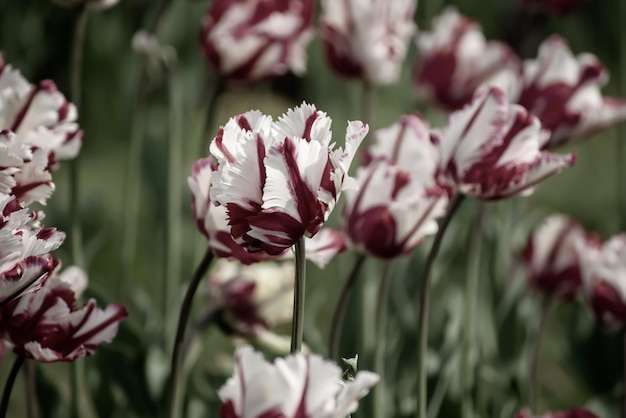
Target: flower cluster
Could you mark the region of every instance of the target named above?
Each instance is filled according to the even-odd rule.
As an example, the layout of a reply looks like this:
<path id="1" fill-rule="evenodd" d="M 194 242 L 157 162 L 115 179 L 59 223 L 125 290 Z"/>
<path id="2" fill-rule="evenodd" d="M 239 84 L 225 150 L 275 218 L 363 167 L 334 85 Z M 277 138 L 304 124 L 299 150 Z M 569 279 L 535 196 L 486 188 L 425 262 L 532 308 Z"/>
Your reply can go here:
<path id="1" fill-rule="evenodd" d="M 343 418 L 356 410 L 358 400 L 367 394 L 379 379 L 377 374 L 361 370 L 352 381 L 342 381 L 341 376 L 341 369 L 330 361 L 326 361 L 319 356 L 297 354 L 275 360 L 274 364 L 268 362 L 260 355 L 247 346 L 241 346 L 235 352 L 235 373 L 217 393 L 224 404 L 219 412 L 222 418 L 298 417 L 325 418 Z"/>
<path id="2" fill-rule="evenodd" d="M 518 103 L 539 119 L 543 127 L 551 132 L 550 139 L 544 144 L 544 148 L 553 148 L 574 140 L 582 139 L 600 130 L 626 120 L 626 100 L 602 96 L 599 89 L 608 82 L 608 75 L 604 67 L 594 55 L 587 53 L 575 57 L 564 40 L 557 36 L 550 37 L 540 45 L 537 59 L 525 61 L 522 65 L 510 48 L 499 42 L 486 42 L 477 25 L 453 9 L 446 9 L 435 21 L 434 32 L 419 34 L 418 43 L 421 54 L 414 79 L 418 89 L 423 95 L 436 101 L 444 108 L 459 109 L 469 102 L 478 89 L 496 85 L 505 91 L 510 102 Z"/>
<path id="3" fill-rule="evenodd" d="M 125 309 L 118 305 L 109 305 L 104 311 L 97 308 L 94 300 L 90 300 L 83 308 L 76 308 L 76 300 L 84 284 L 74 289 L 66 284 L 58 273 L 61 263 L 49 254 L 62 244 L 66 235 L 53 228 L 45 228 L 40 223 L 44 216 L 43 211 L 29 211 L 29 205 L 34 202 L 44 204 L 54 190 L 52 172 L 61 160 L 76 157 L 80 149 L 82 133 L 76 122 L 77 114 L 75 106 L 67 101 L 51 81 L 47 80 L 33 86 L 0 57 L 0 202 L 0 335 L 17 353 L 42 362 L 70 361 L 82 356 L 91 354 L 99 343 L 112 340 L 116 333 L 119 321 L 126 317 Z"/>

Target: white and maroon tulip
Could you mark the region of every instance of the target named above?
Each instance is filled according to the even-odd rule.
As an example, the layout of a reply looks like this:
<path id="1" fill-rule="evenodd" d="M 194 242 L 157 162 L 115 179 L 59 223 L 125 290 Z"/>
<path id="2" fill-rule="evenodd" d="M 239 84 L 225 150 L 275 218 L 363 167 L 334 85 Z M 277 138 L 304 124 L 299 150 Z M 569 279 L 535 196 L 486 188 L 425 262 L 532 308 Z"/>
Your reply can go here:
<path id="1" fill-rule="evenodd" d="M 346 133 L 345 150 L 332 144 L 331 119 L 311 105 L 304 104 L 288 112 L 276 121 L 254 110 L 230 119 L 212 142 L 210 149 L 218 162 L 218 169 L 212 173 L 210 195 L 211 202 L 226 207 L 232 237 L 250 252 L 262 250 L 272 255 L 277 255 L 294 245 L 301 237 L 312 237 L 318 232 L 334 207 L 342 190 L 354 185 L 354 181 L 348 175 L 348 170 L 357 148 L 368 131 L 368 126 L 358 121 L 349 123 Z"/>
<path id="2" fill-rule="evenodd" d="M 306 70 L 306 48 L 313 36 L 314 0 L 215 0 L 204 18 L 201 39 L 204 53 L 217 72 L 223 77 L 242 82 L 252 82 L 277 76 L 283 75 L 289 71 L 300 74 Z"/>
<path id="3" fill-rule="evenodd" d="M 323 0 L 321 32 L 327 60 L 333 70 L 344 77 L 361 79 L 369 83 L 377 85 L 390 84 L 398 80 L 403 62 L 406 56 L 409 41 L 416 29 L 414 15 L 417 4 L 417 0 Z"/>
<path id="4" fill-rule="evenodd" d="M 219 324 L 226 332 L 247 336 L 253 335 L 262 330 L 289 323 L 292 317 L 294 280 L 295 269 L 292 261 L 280 262 L 268 261 L 246 266 L 236 261 L 220 260 L 209 276 L 208 282 L 209 288 L 210 305 L 220 310 Z"/>
<path id="5" fill-rule="evenodd" d="M 14 345 L 14 351 L 29 358 L 43 362 L 72 361 L 82 356 L 91 355 L 100 344 L 111 341 L 117 333 L 119 322 L 127 316 L 126 310 L 120 305 L 108 305 L 104 310 L 97 308 L 95 300 L 90 300 L 81 308 L 76 308 L 75 294 L 67 284 L 60 280 L 51 280 L 37 291 L 25 294 L 0 308 L 0 334 Z"/>
<path id="6" fill-rule="evenodd" d="M 612 237 L 599 248 L 587 247 L 582 253 L 582 265 L 583 283 L 588 301 L 598 321 L 606 327 L 616 327 L 626 324 L 626 233 Z"/>
<path id="7" fill-rule="evenodd" d="M 523 74 L 523 86 L 518 102 L 532 114 L 539 118 L 544 128 L 551 131 L 551 137 L 545 148 L 553 148 L 575 140 L 583 139 L 596 132 L 626 120 L 626 100 L 610 97 L 603 97 L 599 89 L 608 82 L 608 72 L 594 55 L 587 53 L 574 56 L 565 41 L 560 36 L 552 36 L 541 44 L 537 59 L 525 62 Z"/>
<path id="8" fill-rule="evenodd" d="M 516 414 L 515 418 L 599 418 L 597 415 L 588 410 L 581 408 L 574 408 L 562 411 L 556 411 L 540 414 L 542 415 L 534 415 L 529 409 L 525 408 L 520 411 Z"/>
<path id="9" fill-rule="evenodd" d="M 581 266 L 581 256 L 580 251 L 586 248 L 589 238 L 583 227 L 576 220 L 564 215 L 553 215 L 545 220 L 530 236 L 524 252 L 524 257 L 528 272 L 528 279 L 530 286 L 551 298 L 567 300 L 574 298 L 582 287 Z"/>
<path id="10" fill-rule="evenodd" d="M 251 253 L 235 241 L 231 234 L 226 207 L 212 205 L 210 198 L 211 178 L 213 170 L 217 169 L 217 164 L 213 164 L 211 158 L 202 158 L 193 163 L 192 174 L 187 180 L 192 193 L 192 203 L 195 221 L 199 230 L 207 239 L 215 256 L 235 260 L 247 265 L 265 260 L 289 258 L 294 255 L 287 249 L 277 255 L 271 255 L 263 251 Z M 321 268 L 330 262 L 334 256 L 346 249 L 346 244 L 342 234 L 330 228 L 322 228 L 315 236 L 306 240 L 306 257 Z"/>
<path id="11" fill-rule="evenodd" d="M 493 87 L 478 92 L 471 104 L 451 115 L 448 124 L 443 130 L 438 140 L 441 154 L 440 167 L 440 182 L 454 188 L 460 193 L 485 200 L 503 199 L 523 193 L 528 194 L 536 184 L 548 177 L 560 172 L 563 168 L 574 164 L 576 155 L 558 155 L 541 150 L 548 139 L 548 133 L 542 130 L 538 119 L 530 114 L 521 106 L 509 103 L 504 92 L 498 88 Z"/>
<path id="12" fill-rule="evenodd" d="M 64 233 L 58 231 L 54 228 L 43 228 L 38 220 L 43 216 L 38 212 L 28 213 L 28 209 L 22 207 L 14 196 L 0 201 L 0 272 L 15 271 L 16 264 L 30 257 L 41 257 L 58 248 L 62 243 L 65 237 Z"/>
<path id="13" fill-rule="evenodd" d="M 0 55 L 0 131 L 7 130 L 14 132 L 22 143 L 30 147 L 42 149 L 46 153 L 50 168 L 55 168 L 57 160 L 70 159 L 76 157 L 80 149 L 82 138 L 82 132 L 76 123 L 77 115 L 76 107 L 67 101 L 51 80 L 45 80 L 36 85 L 30 84 L 22 75 L 3 60 Z"/>
<path id="14" fill-rule="evenodd" d="M 394 165 L 384 160 L 377 160 L 359 170 L 357 178 L 360 187 L 357 192 L 347 191 L 347 202 L 344 218 L 344 230 L 350 241 L 356 248 L 380 258 L 389 259 L 409 253 L 429 235 L 436 233 L 437 227 L 436 219 L 444 215 L 449 200 L 446 190 L 434 184 L 433 176 L 423 177 L 418 176 L 398 165 Z"/>
<path id="15" fill-rule="evenodd" d="M 341 378 L 342 372 L 337 365 L 316 355 L 304 355 L 300 353 L 283 358 L 276 359 L 273 364 L 266 361 L 260 353 L 255 352 L 248 346 L 238 347 L 235 353 L 235 369 L 234 374 L 219 391 L 218 395 L 224 404 L 220 410 L 220 417 L 225 418 L 258 418 L 281 417 L 338 418 L 347 416 L 358 408 L 358 400 L 368 394 L 370 389 L 379 381 L 379 375 L 366 371 L 359 371 L 353 380 L 344 382 Z"/>
<path id="16" fill-rule="evenodd" d="M 519 60 L 511 49 L 503 43 L 496 41 L 486 41 L 478 24 L 460 13 L 454 8 L 448 6 L 434 21 L 432 32 L 423 32 L 418 35 L 417 44 L 419 51 L 419 60 L 415 68 L 413 79 L 419 93 L 426 98 L 434 101 L 445 109 L 458 110 L 471 101 L 477 89 L 482 86 L 498 86 L 505 89 L 511 88 L 510 94 L 515 93 L 516 83 L 511 83 L 511 78 L 518 78 L 520 71 Z"/>
<path id="17" fill-rule="evenodd" d="M 558 16 L 562 16 L 577 11 L 590 0 L 523 0 L 523 4 L 525 8 L 532 12 L 539 11 L 544 13 Z"/>

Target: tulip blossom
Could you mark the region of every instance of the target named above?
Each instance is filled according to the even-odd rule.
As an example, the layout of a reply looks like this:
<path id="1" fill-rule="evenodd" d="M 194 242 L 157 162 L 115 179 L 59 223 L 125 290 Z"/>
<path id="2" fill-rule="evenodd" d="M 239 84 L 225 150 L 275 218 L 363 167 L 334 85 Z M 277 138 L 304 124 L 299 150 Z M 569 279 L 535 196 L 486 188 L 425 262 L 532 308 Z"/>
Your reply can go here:
<path id="1" fill-rule="evenodd" d="M 219 391 L 218 395 L 224 404 L 220 410 L 220 417 L 225 418 L 303 417 L 316 418 L 343 418 L 358 409 L 358 400 L 365 396 L 378 381 L 380 376 L 367 371 L 359 371 L 353 380 L 343 382 L 341 369 L 332 362 L 323 359 L 317 355 L 304 355 L 299 353 L 275 360 L 273 364 L 266 361 L 261 355 L 247 346 L 238 347 L 235 353 L 235 373 Z"/>
<path id="2" fill-rule="evenodd" d="M 541 121 L 543 127 L 551 131 L 550 141 L 544 147 L 553 148 L 575 140 L 584 138 L 596 132 L 626 120 L 626 100 L 601 96 L 600 88 L 608 82 L 608 72 L 594 55 L 587 53 L 574 56 L 565 41 L 560 36 L 552 36 L 542 43 L 536 60 L 527 61 L 524 65 L 522 90 L 518 102 Z"/>
<path id="3" fill-rule="evenodd" d="M 306 48 L 313 36 L 314 0 L 214 0 L 203 21 L 201 39 L 204 52 L 209 61 L 222 77 L 243 82 L 252 82 L 272 77 L 283 75 L 289 71 L 300 74 L 306 70 Z"/>
<path id="4" fill-rule="evenodd" d="M 513 86 L 509 79 L 519 77 L 520 65 L 514 52 L 505 44 L 497 41 L 486 41 L 478 24 L 461 14 L 454 8 L 448 7 L 434 20 L 432 32 L 423 32 L 418 35 L 417 44 L 419 51 L 419 59 L 414 74 L 414 81 L 420 94 L 428 99 L 435 101 L 444 108 L 454 110 L 459 109 L 471 101 L 476 90 L 482 86 Z M 509 94 L 516 94 L 512 90 Z"/>
<path id="5" fill-rule="evenodd" d="M 387 259 L 410 253 L 415 247 L 421 243 L 426 235 L 434 234 L 437 230 L 436 219 L 444 214 L 448 201 L 448 192 L 437 184 L 435 176 L 438 170 L 439 152 L 437 145 L 432 142 L 428 126 L 419 116 L 412 114 L 401 116 L 397 122 L 388 127 L 375 132 L 375 141 L 366 151 L 367 165 L 359 169 L 357 179 L 359 186 L 358 191 L 349 191 L 344 217 L 344 230 L 350 241 L 357 248 L 378 257 Z"/>
<path id="6" fill-rule="evenodd" d="M 247 266 L 235 261 L 220 260 L 209 276 L 208 282 L 209 288 L 210 306 L 214 307 L 220 311 L 219 320 L 221 327 L 229 333 L 235 333 L 246 336 L 252 335 L 262 330 L 289 323 L 292 316 L 294 280 L 295 269 L 292 261 L 282 263 L 271 261 L 263 262 Z"/>
<path id="7" fill-rule="evenodd" d="M 38 291 L 25 294 L 0 308 L 0 334 L 12 344 L 16 353 L 41 362 L 72 361 L 82 356 L 91 355 L 100 344 L 111 341 L 117 333 L 119 322 L 128 316 L 123 306 L 110 304 L 103 311 L 97 307 L 95 300 L 91 299 L 81 308 L 76 308 L 76 296 L 73 290 L 63 279 L 51 278 Z"/>
<path id="8" fill-rule="evenodd" d="M 37 148 L 44 151 L 47 160 L 46 167 L 55 168 L 57 160 L 71 159 L 76 157 L 80 149 L 82 137 L 82 132 L 76 123 L 77 115 L 76 107 L 65 99 L 51 80 L 45 80 L 36 85 L 32 85 L 16 70 L 6 63 L 0 54 L 0 131 L 9 130 L 16 134 L 20 142 L 31 148 Z"/>
<path id="9" fill-rule="evenodd" d="M 588 239 L 587 234 L 581 225 L 573 219 L 563 215 L 553 215 L 544 221 L 531 235 L 524 251 L 524 257 L 528 270 L 528 277 L 530 285 L 550 298 L 555 298 L 567 300 L 575 297 L 582 285 L 581 270 L 581 257 L 580 250 L 585 248 Z"/>
<path id="10" fill-rule="evenodd" d="M 516 414 L 515 418 L 598 418 L 598 416 L 590 411 L 582 408 L 573 408 L 568 410 L 562 411 L 558 411 L 550 412 L 539 415 L 535 415 L 528 409 L 524 409 L 520 411 Z"/>
<path id="11" fill-rule="evenodd" d="M 610 239 L 599 248 L 589 247 L 583 253 L 582 264 L 583 283 L 588 301 L 598 321 L 606 327 L 616 327 L 622 325 L 626 322 L 626 234 L 620 234 Z"/>
<path id="12" fill-rule="evenodd" d="M 372 84 L 390 84 L 398 80 L 403 62 L 407 53 L 409 40 L 415 31 L 414 15 L 417 4 L 417 0 L 323 0 L 322 23 L 321 34 L 328 63 L 339 74 L 345 77 L 362 79 Z"/>
<path id="13" fill-rule="evenodd" d="M 269 259 L 288 258 L 294 256 L 288 248 L 278 255 L 271 255 L 262 251 L 251 253 L 245 250 L 241 245 L 237 243 L 231 235 L 231 229 L 228 223 L 228 215 L 225 206 L 216 206 L 211 203 L 210 196 L 211 179 L 212 173 L 217 167 L 210 158 L 202 158 L 193 163 L 192 174 L 188 179 L 188 184 L 191 190 L 194 216 L 196 224 L 200 232 L 206 237 L 213 252 L 216 257 L 236 260 L 247 265 Z M 322 268 L 332 260 L 334 256 L 346 249 L 346 245 L 342 234 L 330 228 L 322 228 L 315 236 L 306 240 L 306 258 Z"/>
<path id="14" fill-rule="evenodd" d="M 210 201 L 226 208 L 231 234 L 237 243 L 245 247 L 249 252 L 264 251 L 271 255 L 277 255 L 293 245 L 303 237 L 312 237 L 318 232 L 334 207 L 341 191 L 354 185 L 354 181 L 348 175 L 348 170 L 355 152 L 368 130 L 368 126 L 358 121 L 348 123 L 346 134 L 345 149 L 335 147 L 335 143 L 331 143 L 331 119 L 311 105 L 304 104 L 284 114 L 277 122 L 257 111 L 251 111 L 233 118 L 221 129 L 211 144 L 210 151 L 217 160 L 218 166 L 211 176 Z"/>
<path id="15" fill-rule="evenodd" d="M 588 2 L 588 0 L 523 0 L 523 5 L 528 9 L 532 11 L 541 11 L 545 13 L 558 16 L 562 16 L 576 11 Z"/>
<path id="16" fill-rule="evenodd" d="M 442 187 L 425 185 L 425 179 L 412 175 L 409 171 L 385 161 L 376 161 L 360 170 L 357 177 L 360 187 L 358 192 L 348 193 L 344 230 L 354 246 L 377 257 L 387 259 L 410 253 L 417 245 L 421 243 L 426 235 L 434 234 L 438 229 L 435 219 L 444 215 L 448 200 L 447 192 Z"/>
<path id="17" fill-rule="evenodd" d="M 439 142 L 440 158 L 440 182 L 454 188 L 460 193 L 486 200 L 491 200 L 507 198 L 521 193 L 528 194 L 537 183 L 575 163 L 575 156 L 571 154 L 565 155 L 554 154 L 541 150 L 548 139 L 548 132 L 542 131 L 540 121 L 530 114 L 521 106 L 509 103 L 503 91 L 495 87 L 478 92 L 470 105 L 450 115 L 449 123 L 435 140 Z"/>

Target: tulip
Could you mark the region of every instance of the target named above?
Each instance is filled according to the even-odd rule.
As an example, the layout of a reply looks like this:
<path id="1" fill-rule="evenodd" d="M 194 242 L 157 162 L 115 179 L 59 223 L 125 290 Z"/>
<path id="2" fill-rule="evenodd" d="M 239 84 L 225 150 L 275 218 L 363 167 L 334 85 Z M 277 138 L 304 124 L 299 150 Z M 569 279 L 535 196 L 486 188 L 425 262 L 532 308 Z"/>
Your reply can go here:
<path id="1" fill-rule="evenodd" d="M 444 108 L 452 110 L 460 109 L 471 101 L 477 89 L 482 86 L 516 86 L 509 80 L 519 78 L 520 64 L 515 54 L 506 44 L 496 41 L 486 41 L 477 23 L 462 15 L 454 7 L 448 7 L 439 16 L 434 19 L 432 32 L 423 32 L 418 35 L 417 44 L 420 55 L 414 74 L 414 81 L 419 93 L 426 98 L 434 101 Z"/>
<path id="2" fill-rule="evenodd" d="M 626 120 L 626 100 L 601 96 L 600 88 L 608 82 L 608 73 L 596 57 L 588 53 L 574 56 L 565 41 L 560 36 L 552 36 L 541 44 L 537 59 L 524 62 L 523 85 L 518 103 L 527 108 L 530 113 L 538 117 L 544 128 L 551 131 L 550 141 L 544 147 L 552 148 L 587 137 L 596 132 Z"/>
<path id="3" fill-rule="evenodd" d="M 235 373 L 219 391 L 218 395 L 224 404 L 220 410 L 220 417 L 225 418 L 301 417 L 318 418 L 343 418 L 358 409 L 358 400 L 366 395 L 379 379 L 378 375 L 365 371 L 358 372 L 352 381 L 341 380 L 342 371 L 339 367 L 317 355 L 304 355 L 300 353 L 283 358 L 276 359 L 273 364 L 266 361 L 260 353 L 255 352 L 248 346 L 238 347 L 235 353 Z"/>
<path id="4" fill-rule="evenodd" d="M 478 92 L 471 104 L 450 115 L 449 123 L 438 135 L 440 154 L 440 182 L 454 188 L 457 192 L 485 200 L 503 199 L 520 194 L 529 194 L 537 183 L 561 171 L 564 167 L 573 165 L 575 161 L 575 154 L 560 155 L 541 150 L 548 139 L 548 133 L 542 130 L 539 120 L 519 105 L 509 104 L 505 93 L 496 86 Z"/>
<path id="5" fill-rule="evenodd" d="M 396 82 L 400 75 L 402 64 L 406 56 L 409 40 L 416 30 L 413 18 L 417 5 L 417 0 L 324 0 L 322 4 L 322 22 L 321 35 L 327 60 L 333 70 L 344 77 L 361 79 L 371 84 L 378 85 L 390 84 Z"/>
<path id="6" fill-rule="evenodd" d="M 523 0 L 524 7 L 531 11 L 540 11 L 552 15 L 561 16 L 575 12 L 588 2 L 588 0 Z"/>
<path id="7" fill-rule="evenodd" d="M 528 270 L 528 278 L 530 286 L 541 292 L 550 298 L 569 300 L 575 297 L 582 286 L 581 269 L 581 257 L 580 250 L 585 248 L 588 237 L 582 226 L 573 219 L 563 215 L 553 215 L 544 221 L 530 236 L 524 252 L 524 257 Z"/>
<path id="8" fill-rule="evenodd" d="M 282 75 L 290 71 L 301 75 L 306 69 L 306 48 L 313 36 L 314 0 L 214 0 L 203 21 L 201 37 L 201 42 L 205 55 L 218 74 L 225 78 L 242 82 L 253 82 Z"/>
<path id="9" fill-rule="evenodd" d="M 210 195 L 211 201 L 226 208 L 232 237 L 250 252 L 264 251 L 271 255 L 277 255 L 291 247 L 302 237 L 313 237 L 319 230 L 333 209 L 342 190 L 353 186 L 354 182 L 348 175 L 348 170 L 355 152 L 368 130 L 368 126 L 359 121 L 349 123 L 346 133 L 345 149 L 335 149 L 330 129 L 331 119 L 311 105 L 303 104 L 284 115 L 276 122 L 257 111 L 251 111 L 233 118 L 220 130 L 209 149 L 218 162 L 218 168 L 212 173 Z"/>

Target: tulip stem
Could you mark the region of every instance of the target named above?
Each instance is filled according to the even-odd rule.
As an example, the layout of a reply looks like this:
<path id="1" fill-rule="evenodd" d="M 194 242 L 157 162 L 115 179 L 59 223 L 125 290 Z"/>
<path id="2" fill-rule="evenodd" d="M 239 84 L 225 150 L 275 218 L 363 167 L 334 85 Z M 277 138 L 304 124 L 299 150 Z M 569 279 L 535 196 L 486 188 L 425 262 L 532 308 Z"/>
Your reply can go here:
<path id="1" fill-rule="evenodd" d="M 304 323 L 304 310 L 305 298 L 306 276 L 306 266 L 305 243 L 303 237 L 295 243 L 295 285 L 294 292 L 293 317 L 291 335 L 291 353 L 297 353 L 301 351 L 303 337 Z"/>
<path id="2" fill-rule="evenodd" d="M 539 362 L 539 358 L 541 350 L 541 344 L 545 328 L 547 317 L 551 306 L 550 299 L 546 298 L 541 303 L 539 322 L 534 337 L 530 361 L 529 392 L 529 403 L 533 411 L 537 411 L 540 395 Z"/>
<path id="3" fill-rule="evenodd" d="M 385 370 L 387 323 L 388 309 L 391 285 L 392 277 L 392 261 L 385 262 L 382 276 L 379 287 L 378 298 L 378 305 L 376 315 L 376 329 L 377 343 L 375 351 L 374 370 L 380 377 L 379 383 L 374 391 L 374 398 L 375 406 L 374 410 L 376 418 L 385 418 L 389 415 L 386 412 L 386 387 L 384 379 Z"/>
<path id="4" fill-rule="evenodd" d="M 369 125 L 373 125 L 374 110 L 375 106 L 374 93 L 374 87 L 368 82 L 363 82 L 362 111 L 362 116 L 363 122 Z"/>
<path id="5" fill-rule="evenodd" d="M 169 121 L 169 134 L 167 140 L 168 169 L 167 184 L 167 208 L 165 274 L 162 289 L 163 318 L 170 318 L 173 306 L 172 296 L 177 294 L 181 267 L 180 257 L 182 222 L 180 211 L 180 204 L 182 200 L 182 187 L 184 182 L 181 176 L 182 170 L 182 161 L 181 108 L 181 103 L 177 79 L 176 65 L 173 59 L 166 63 L 168 75 Z"/>
<path id="6" fill-rule="evenodd" d="M 149 57 L 144 53 L 141 62 L 134 99 L 132 111 L 126 172 L 126 180 L 123 198 L 123 225 L 121 239 L 121 250 L 120 271 L 117 277 L 116 290 L 118 297 L 123 297 L 123 285 L 127 282 L 131 272 L 131 268 L 135 255 L 138 226 L 137 214 L 140 199 L 142 166 L 142 153 L 144 137 L 145 104 L 148 88 L 148 79 L 147 72 Z M 163 0 L 159 6 L 154 19 L 148 27 L 148 34 L 156 35 L 173 0 Z"/>
<path id="7" fill-rule="evenodd" d="M 35 361 L 30 360 L 26 361 L 27 374 L 26 378 L 27 410 L 27 418 L 38 418 L 37 402 L 37 398 L 35 382 L 36 376 L 36 367 L 37 365 Z"/>
<path id="8" fill-rule="evenodd" d="M 474 368 L 472 365 L 470 355 L 476 341 L 475 331 L 476 319 L 476 308 L 479 292 L 480 265 L 482 237 L 481 231 L 484 216 L 485 206 L 484 202 L 478 201 L 475 216 L 471 231 L 467 274 L 467 278 L 464 304 L 465 312 L 464 316 L 465 324 L 463 331 L 461 366 L 461 394 L 462 416 L 465 418 L 469 418 L 473 417 L 473 401 L 471 392 L 474 372 Z"/>
<path id="9" fill-rule="evenodd" d="M 184 344 L 186 327 L 191 311 L 194 296 L 203 277 L 210 265 L 214 257 L 211 248 L 209 247 L 201 261 L 197 267 L 185 294 L 180 310 L 171 362 L 169 392 L 169 418 L 176 418 L 181 417 L 180 404 L 179 381 L 182 358 L 180 354 Z"/>
<path id="10" fill-rule="evenodd" d="M 85 38 L 88 16 L 88 10 L 86 5 L 82 5 L 78 9 L 75 17 L 70 66 L 70 92 L 71 100 L 76 107 L 78 115 L 82 115 L 82 82 Z M 78 155 L 69 163 L 69 198 L 71 226 L 71 258 L 73 264 L 84 267 L 84 255 L 82 237 L 82 229 L 80 213 L 80 182 L 79 178 L 80 166 L 80 159 Z M 84 369 L 77 362 L 73 362 L 71 366 L 72 377 L 71 382 L 70 414 L 72 418 L 81 416 L 80 399 L 83 391 L 80 383 Z M 35 401 L 31 399 L 28 403 L 29 407 Z M 26 366 L 30 369 L 30 364 Z"/>
<path id="11" fill-rule="evenodd" d="M 216 115 L 216 108 L 217 102 L 222 93 L 226 90 L 226 83 L 224 79 L 218 76 L 209 97 L 206 112 L 206 117 L 204 129 L 207 132 L 202 137 L 200 141 L 200 156 L 207 155 L 210 143 L 215 135 L 213 131 L 213 126 Z"/>
<path id="12" fill-rule="evenodd" d="M 427 400 L 426 373 L 425 364 L 427 352 L 428 322 L 430 285 L 434 263 L 440 249 L 443 237 L 452 218 L 464 199 L 464 195 L 457 195 L 450 204 L 446 216 L 442 221 L 436 234 L 430 251 L 427 257 L 422 277 L 418 322 L 418 345 L 417 382 L 417 401 L 416 418 L 427 418 Z"/>
<path id="13" fill-rule="evenodd" d="M 9 401 L 14 384 L 19 371 L 25 360 L 25 356 L 18 355 L 13 364 L 9 374 L 5 383 L 2 398 L 0 405 L 0 418 L 5 418 L 7 413 Z"/>
<path id="14" fill-rule="evenodd" d="M 354 288 L 360 270 L 366 258 L 364 254 L 359 254 L 342 290 L 336 307 L 333 316 L 330 333 L 329 342 L 329 358 L 332 360 L 339 360 L 339 347 L 342 328 L 348 302 Z"/>
<path id="15" fill-rule="evenodd" d="M 622 396 L 622 418 L 626 418 L 626 328 L 623 332 L 624 345 L 623 349 L 624 355 L 624 371 L 623 369 L 624 376 L 624 380 L 622 386 L 623 393 Z"/>

